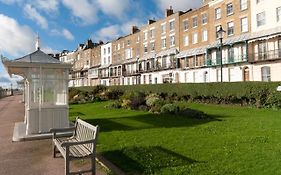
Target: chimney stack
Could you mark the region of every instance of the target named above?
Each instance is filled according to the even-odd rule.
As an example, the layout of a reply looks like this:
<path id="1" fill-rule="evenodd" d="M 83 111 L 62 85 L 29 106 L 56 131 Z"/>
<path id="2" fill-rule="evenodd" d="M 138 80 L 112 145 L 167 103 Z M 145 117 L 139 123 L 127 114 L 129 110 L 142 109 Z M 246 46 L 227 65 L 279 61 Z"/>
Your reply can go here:
<path id="1" fill-rule="evenodd" d="M 139 31 L 138 27 L 136 26 L 132 26 L 131 34 L 133 34 Z"/>
<path id="2" fill-rule="evenodd" d="M 174 14 L 172 6 L 170 6 L 170 9 L 166 9 L 166 17 L 170 16 Z"/>
<path id="3" fill-rule="evenodd" d="M 155 20 L 149 19 L 148 22 L 149 25 L 156 22 Z"/>

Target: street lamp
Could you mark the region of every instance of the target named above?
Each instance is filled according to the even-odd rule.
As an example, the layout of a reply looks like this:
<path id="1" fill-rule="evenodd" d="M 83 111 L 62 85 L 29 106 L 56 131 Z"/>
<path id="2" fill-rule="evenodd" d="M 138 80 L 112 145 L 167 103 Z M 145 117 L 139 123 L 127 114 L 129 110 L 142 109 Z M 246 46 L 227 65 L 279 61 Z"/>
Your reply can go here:
<path id="1" fill-rule="evenodd" d="M 224 31 L 222 27 L 221 25 L 218 31 L 217 32 L 217 36 L 219 40 L 220 38 L 220 59 L 221 73 L 221 82 L 223 82 L 223 69 L 222 54 L 223 40 L 223 36 L 226 31 Z"/>

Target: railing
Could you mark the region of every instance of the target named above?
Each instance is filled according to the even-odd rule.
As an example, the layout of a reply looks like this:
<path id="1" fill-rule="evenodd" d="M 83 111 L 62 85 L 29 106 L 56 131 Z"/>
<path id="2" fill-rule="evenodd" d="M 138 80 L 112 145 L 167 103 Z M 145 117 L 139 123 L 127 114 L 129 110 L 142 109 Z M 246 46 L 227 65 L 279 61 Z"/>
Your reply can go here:
<path id="1" fill-rule="evenodd" d="M 226 59 L 227 58 L 223 58 L 222 62 L 224 66 L 226 64 L 231 64 L 236 63 L 243 62 L 247 61 L 247 55 L 237 55 L 239 56 L 230 57 Z M 216 66 L 221 64 L 221 60 L 220 58 L 214 59 L 216 60 L 209 58 L 205 61 L 205 66 Z"/>
<path id="2" fill-rule="evenodd" d="M 270 60 L 281 59 L 281 49 L 276 49 L 278 50 L 273 50 L 269 51 L 256 53 L 249 55 L 249 60 L 250 62 L 259 61 Z"/>

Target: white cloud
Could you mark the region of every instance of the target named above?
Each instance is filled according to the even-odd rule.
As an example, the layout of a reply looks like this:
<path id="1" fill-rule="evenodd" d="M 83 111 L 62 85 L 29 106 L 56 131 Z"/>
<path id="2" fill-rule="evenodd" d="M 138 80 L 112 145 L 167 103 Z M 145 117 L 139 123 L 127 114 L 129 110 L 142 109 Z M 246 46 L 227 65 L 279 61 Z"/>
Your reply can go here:
<path id="1" fill-rule="evenodd" d="M 124 18 L 125 16 L 126 11 L 130 8 L 130 0 L 122 0 L 122 2 L 119 1 L 121 0 L 97 0 L 98 3 L 100 7 L 104 14 L 111 15 L 120 19 Z"/>
<path id="2" fill-rule="evenodd" d="M 61 31 L 56 29 L 52 29 L 54 30 L 51 30 L 51 35 L 57 36 L 61 36 L 68 40 L 72 41 L 73 39 L 74 41 L 74 36 L 73 35 L 70 31 L 66 29 L 62 29 Z"/>
<path id="3" fill-rule="evenodd" d="M 175 11 L 180 11 L 178 10 L 184 11 L 189 10 L 191 8 L 196 8 L 200 7 L 201 4 L 202 6 L 202 1 L 200 0 L 169 0 L 154 0 L 160 10 L 164 11 L 166 9 L 170 8 L 171 5 Z"/>
<path id="4" fill-rule="evenodd" d="M 57 12 L 59 7 L 59 0 L 34 0 L 33 3 L 33 4 L 37 9 L 42 10 L 46 12 Z"/>
<path id="5" fill-rule="evenodd" d="M 79 21 L 77 22 L 82 22 L 81 24 L 85 25 L 94 24 L 96 21 L 97 23 L 97 12 L 96 5 L 95 1 L 91 0 L 79 0 L 79 2 L 76 0 L 62 0 L 62 2 L 66 8 L 67 7 L 70 11 L 71 10 L 72 15 L 78 19 Z"/>
<path id="6" fill-rule="evenodd" d="M 4 54 L 8 54 L 14 57 L 21 56 L 24 54 L 28 53 L 35 50 L 35 40 L 36 36 L 32 30 L 27 26 L 18 24 L 18 22 L 14 19 L 9 17 L 2 14 L 0 14 L 0 43 L 0 52 L 3 52 Z"/>
<path id="7" fill-rule="evenodd" d="M 24 8 L 24 12 L 26 16 L 30 19 L 34 21 L 41 27 L 44 29 L 47 29 L 48 27 L 48 23 L 46 19 L 41 15 L 40 14 L 38 11 L 29 4 L 26 4 Z"/>
<path id="8" fill-rule="evenodd" d="M 105 42 L 110 41 L 116 39 L 121 36 L 127 35 L 131 33 L 131 30 L 132 26 L 138 26 L 138 27 L 142 26 L 142 22 L 138 19 L 131 19 L 131 20 L 126 22 L 122 24 L 110 25 L 101 29 L 96 33 L 98 34 L 95 34 L 91 37 L 95 40 L 102 40 Z"/>
<path id="9" fill-rule="evenodd" d="M 94 35 L 95 38 L 93 39 L 101 40 L 105 42 L 113 39 L 118 37 L 120 33 L 120 26 L 118 25 L 113 25 L 106 27 L 101 29 L 101 30 L 98 31 L 96 35 Z"/>
<path id="10" fill-rule="evenodd" d="M 55 49 L 51 49 L 53 48 L 47 46 L 43 46 L 41 50 L 45 53 L 48 54 L 52 54 L 59 53 L 59 51 Z"/>

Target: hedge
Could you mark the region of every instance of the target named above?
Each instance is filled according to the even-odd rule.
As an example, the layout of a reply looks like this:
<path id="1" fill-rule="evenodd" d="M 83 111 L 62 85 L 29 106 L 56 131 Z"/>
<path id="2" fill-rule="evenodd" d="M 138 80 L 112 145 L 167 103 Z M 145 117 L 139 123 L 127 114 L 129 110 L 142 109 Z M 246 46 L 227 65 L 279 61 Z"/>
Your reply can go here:
<path id="1" fill-rule="evenodd" d="M 239 82 L 235 83 L 215 83 L 193 84 L 168 84 L 146 85 L 115 86 L 108 87 L 109 90 L 117 90 L 126 92 L 131 91 L 135 91 L 147 93 L 157 93 L 162 95 L 166 98 L 177 100 L 186 100 L 206 103 L 229 104 L 234 104 L 249 105 L 258 107 L 281 108 L 281 92 L 277 92 L 277 88 L 281 83 L 281 82 Z M 95 87 L 82 87 L 78 90 L 85 91 L 90 91 Z"/>

